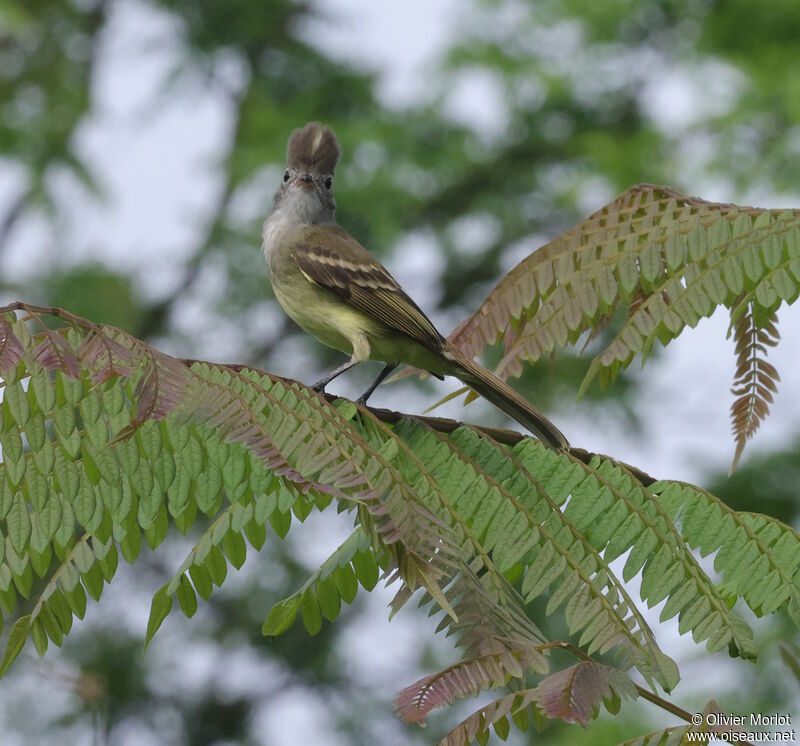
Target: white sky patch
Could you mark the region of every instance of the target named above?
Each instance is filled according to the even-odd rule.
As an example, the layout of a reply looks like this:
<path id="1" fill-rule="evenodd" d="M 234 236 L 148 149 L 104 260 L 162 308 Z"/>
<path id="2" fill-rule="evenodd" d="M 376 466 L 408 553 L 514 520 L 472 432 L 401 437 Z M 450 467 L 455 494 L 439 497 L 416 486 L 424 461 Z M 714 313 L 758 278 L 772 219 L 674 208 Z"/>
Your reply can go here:
<path id="1" fill-rule="evenodd" d="M 440 611 L 432 618 L 413 612 L 421 596 L 419 590 L 389 623 L 389 604 L 399 587 L 396 583 L 388 588 L 380 581 L 374 590 L 368 595 L 359 589 L 369 607 L 368 613 L 357 616 L 343 631 L 339 643 L 340 649 L 348 652 L 343 662 L 349 674 L 364 686 L 375 689 L 377 695 L 392 699 L 403 687 L 422 675 L 414 667 L 420 644 L 429 645 L 445 656 L 450 655 L 454 647 L 452 638 L 434 637 L 432 633 L 442 616 Z"/>
<path id="2" fill-rule="evenodd" d="M 643 109 L 655 126 L 665 134 L 674 136 L 708 119 L 724 115 L 734 107 L 746 88 L 746 78 L 734 67 L 716 60 L 709 60 L 698 65 L 673 64 L 658 75 L 649 76 L 641 95 Z"/>
<path id="3" fill-rule="evenodd" d="M 558 68 L 564 71 L 569 70 L 569 60 L 576 60 L 584 51 L 586 47 L 585 31 L 582 22 L 572 19 L 566 19 L 550 24 L 535 27 L 529 36 L 523 38 L 523 44 L 518 50 L 521 56 L 534 56 L 560 63 Z"/>
<path id="4" fill-rule="evenodd" d="M 445 269 L 445 260 L 438 248 L 438 244 L 434 236 L 424 231 L 416 231 L 401 238 L 396 244 L 390 258 L 386 261 L 387 267 L 400 284 L 424 310 L 434 323 L 438 323 L 434 312 L 441 292 L 441 277 Z"/>
<path id="5" fill-rule="evenodd" d="M 304 565 L 310 568 L 310 572 L 315 571 L 354 531 L 354 518 L 352 513 L 346 514 L 340 514 L 333 511 L 323 513 L 313 510 L 301 525 L 293 520 L 292 529 L 285 539 L 293 547 L 296 557 L 301 558 Z"/>
<path id="6" fill-rule="evenodd" d="M 265 218 L 271 208 L 274 195 L 281 182 L 283 171 L 283 166 L 275 165 L 258 170 L 249 181 L 242 184 L 237 188 L 228 206 L 228 214 L 235 223 L 245 224 L 254 218 Z"/>
<path id="7" fill-rule="evenodd" d="M 61 258 L 60 248 L 52 245 L 53 227 L 40 213 L 27 215 L 18 222 L 3 249 L 3 273 L 6 280 L 26 278 L 37 274 L 40 268 L 45 264 Z M 8 189 L 12 199 L 16 198 L 17 194 L 9 184 Z M 8 203 L 4 201 L 4 208 Z"/>
<path id="8" fill-rule="evenodd" d="M 608 180 L 600 176 L 591 176 L 581 181 L 579 188 L 576 201 L 580 214 L 588 216 L 597 210 L 601 206 L 611 201 L 616 196 L 612 187 Z"/>
<path id="9" fill-rule="evenodd" d="M 500 258 L 501 271 L 506 274 L 535 250 L 547 243 L 548 237 L 540 233 L 534 233 L 508 246 Z"/>
<path id="10" fill-rule="evenodd" d="M 217 362 L 240 360 L 246 341 L 245 335 L 234 320 L 218 317 L 216 306 L 227 290 L 228 279 L 221 260 L 205 263 L 201 268 L 197 279 L 190 290 L 173 307 L 171 319 L 176 333 L 173 337 L 160 341 L 159 346 L 170 354 L 189 357 L 196 356 L 206 357 Z M 182 342 L 181 337 L 188 341 L 187 345 Z"/>
<path id="11" fill-rule="evenodd" d="M 508 107 L 503 94 L 502 82 L 494 72 L 476 67 L 460 71 L 451 83 L 443 105 L 443 112 L 454 121 L 472 129 L 483 139 L 489 141 L 502 135 L 508 126 L 510 117 Z"/>
<path id="12" fill-rule="evenodd" d="M 331 713 L 320 699 L 308 696 L 308 692 L 298 687 L 292 687 L 271 698 L 254 719 L 253 733 L 258 735 L 254 742 L 264 746 L 295 746 L 299 744 L 315 744 L 327 746 L 346 746 L 345 736 L 337 734 L 333 731 L 330 721 Z"/>
<path id="13" fill-rule="evenodd" d="M 489 214 L 473 214 L 459 218 L 451 223 L 448 230 L 450 239 L 453 243 L 457 252 L 465 256 L 473 256 L 482 254 L 499 238 L 500 226 L 497 218 Z"/>
<path id="14" fill-rule="evenodd" d="M 417 101 L 425 87 L 420 82 L 430 76 L 432 68 L 440 53 L 454 37 L 458 26 L 454 22 L 459 4 L 456 0 L 406 0 L 400 3 L 366 2 L 362 0 L 317 0 L 316 5 L 320 15 L 317 20 L 304 23 L 300 35 L 335 59 L 354 63 L 379 74 L 378 92 L 383 104 L 393 108 L 401 108 Z"/>
<path id="15" fill-rule="evenodd" d="M 796 209 L 800 203 L 800 190 L 792 193 L 786 192 L 776 195 L 774 193 L 774 187 L 770 184 L 755 176 L 746 190 L 738 201 L 748 205 L 759 206 L 767 206 L 772 209 L 778 209 L 783 208 L 792 210 Z"/>
<path id="16" fill-rule="evenodd" d="M 22 181 L 25 175 L 25 171 L 23 167 L 15 161 L 4 157 L 0 157 L 0 204 L 5 205 L 10 204 L 18 195 L 22 185 Z"/>

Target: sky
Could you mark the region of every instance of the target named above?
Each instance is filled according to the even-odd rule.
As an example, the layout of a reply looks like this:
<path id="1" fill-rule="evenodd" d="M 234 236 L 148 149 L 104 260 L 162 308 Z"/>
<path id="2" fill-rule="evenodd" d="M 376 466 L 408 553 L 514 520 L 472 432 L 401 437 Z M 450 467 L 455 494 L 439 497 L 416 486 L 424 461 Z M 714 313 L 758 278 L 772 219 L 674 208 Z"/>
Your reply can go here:
<path id="1" fill-rule="evenodd" d="M 30 220 L 15 234 L 6 265 L 10 274 L 34 273 L 40 262 L 68 264 L 88 256 L 136 274 L 152 296 L 168 293 L 177 280 L 181 259 L 205 227 L 205 217 L 221 186 L 215 169 L 231 137 L 230 111 L 225 97 L 199 80 L 181 86 L 153 112 L 153 96 L 177 58 L 175 39 L 178 29 L 170 18 L 135 0 L 115 3 L 93 86 L 98 103 L 96 115 L 82 127 L 78 139 L 80 152 L 91 162 L 107 197 L 99 201 L 65 178 L 58 188 L 71 207 L 62 227 L 63 242 L 54 256 L 49 228 Z M 574 444 L 613 455 L 656 476 L 698 481 L 709 471 L 726 469 L 734 452 L 728 412 L 734 367 L 733 344 L 725 338 L 729 319 L 720 312 L 671 344 L 656 365 L 649 366 L 637 410 L 641 413 L 645 432 L 632 432 L 625 421 L 599 417 L 575 404 L 555 419 Z M 334 56 L 378 72 L 380 96 L 398 106 L 412 101 L 439 53 L 458 28 L 458 0 L 413 0 L 402 3 L 376 3 L 363 0 L 318 0 L 322 20 L 302 28 L 302 33 Z M 385 604 L 391 594 L 377 593 L 370 599 L 372 623 L 349 630 L 347 644 L 361 645 L 370 655 L 360 674 L 390 694 L 403 679 L 404 663 L 396 653 L 414 645 L 420 622 L 398 616 L 387 629 Z M 800 311 L 796 306 L 779 312 L 785 339 L 769 356 L 783 378 L 771 416 L 746 451 L 744 460 L 781 444 L 796 433 L 795 423 L 800 419 L 800 367 L 794 364 L 800 326 Z M 646 94 L 654 117 L 664 117 L 665 127 L 679 126 L 701 106 L 722 106 L 726 102 L 704 96 L 695 83 L 676 69 Z M 449 113 L 482 133 L 503 125 L 492 80 L 479 76 L 464 80 L 447 101 Z M 269 743 L 282 746 L 304 741 L 322 744 L 326 726 L 308 706 L 308 698 L 290 692 L 280 702 L 286 731 L 272 733 Z M 411 295 L 430 309 L 434 295 L 424 236 L 411 236 L 403 254 L 405 261 L 389 264 Z M 332 532 L 330 523 L 312 521 L 301 529 L 304 545 L 314 547 L 319 561 L 344 538 L 346 526 Z M 422 410 L 427 403 L 418 393 L 411 399 L 400 382 L 398 391 L 381 391 L 373 403 Z M 224 328 L 206 341 L 218 360 L 241 352 Z M 188 333 L 202 325 L 203 305 L 195 299 L 182 309 L 180 322 Z M 712 70 L 728 100 L 737 95 L 737 78 L 728 70 Z M 213 653 L 196 661 L 195 681 L 213 677 Z M 741 198 L 715 183 L 702 196 L 731 202 Z M 148 599 L 140 599 L 127 623 L 145 624 Z M 479 403 L 466 413 L 454 402 L 441 412 L 444 416 L 477 417 Z M 14 173 L 0 175 L 0 202 L 15 189 Z M 111 586 L 103 605 L 128 603 Z M 180 634 L 169 619 L 163 634 L 166 646 Z M 299 375 L 303 359 L 278 372 Z M 671 650 L 676 624 L 671 626 L 663 648 Z M 761 195 L 772 207 L 782 204 L 776 195 Z M 687 653 L 695 648 L 684 637 L 678 645 Z M 227 73 L 234 82 L 239 74 L 233 62 Z M 339 389 L 353 395 L 361 382 Z M 284 142 L 275 144 L 276 153 L 283 153 Z M 656 622 L 657 610 L 647 617 Z"/>

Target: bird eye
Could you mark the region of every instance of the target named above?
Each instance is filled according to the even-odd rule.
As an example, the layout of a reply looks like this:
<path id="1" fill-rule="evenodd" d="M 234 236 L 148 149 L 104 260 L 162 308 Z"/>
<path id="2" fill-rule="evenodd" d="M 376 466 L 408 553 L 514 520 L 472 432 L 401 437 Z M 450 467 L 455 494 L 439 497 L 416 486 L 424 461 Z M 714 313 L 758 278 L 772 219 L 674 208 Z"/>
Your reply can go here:
<path id="1" fill-rule="evenodd" d="M 324 182 L 324 184 L 327 189 L 331 189 L 332 187 L 332 177 L 327 177 Z"/>
<path id="2" fill-rule="evenodd" d="M 290 177 L 289 171 L 287 169 L 284 173 L 283 180 L 284 183 L 288 181 Z"/>

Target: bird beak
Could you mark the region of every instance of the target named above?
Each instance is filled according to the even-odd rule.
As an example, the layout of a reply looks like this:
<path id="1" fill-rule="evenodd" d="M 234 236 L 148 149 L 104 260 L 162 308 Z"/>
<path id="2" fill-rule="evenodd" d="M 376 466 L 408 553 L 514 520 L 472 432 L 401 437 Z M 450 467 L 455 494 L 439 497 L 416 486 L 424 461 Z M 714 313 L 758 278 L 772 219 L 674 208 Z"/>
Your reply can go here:
<path id="1" fill-rule="evenodd" d="M 297 177 L 299 181 L 304 188 L 310 188 L 314 186 L 314 181 L 312 175 L 308 173 L 305 173 Z"/>

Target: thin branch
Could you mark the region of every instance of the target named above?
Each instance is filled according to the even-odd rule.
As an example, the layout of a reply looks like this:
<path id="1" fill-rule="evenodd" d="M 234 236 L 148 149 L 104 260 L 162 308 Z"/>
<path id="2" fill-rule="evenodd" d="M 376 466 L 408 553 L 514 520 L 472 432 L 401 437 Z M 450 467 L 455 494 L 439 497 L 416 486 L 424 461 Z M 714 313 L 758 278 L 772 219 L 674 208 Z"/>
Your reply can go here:
<path id="1" fill-rule="evenodd" d="M 514 430 L 478 425 L 447 418 L 410 414 L 399 411 L 365 405 L 366 409 L 378 419 L 388 424 L 394 424 L 404 419 L 412 419 L 420 422 L 438 432 L 448 434 L 465 425 L 473 428 L 487 435 L 498 442 L 505 445 L 514 446 L 530 436 Z M 568 453 L 587 465 L 594 457 L 601 457 L 623 467 L 630 472 L 645 486 L 649 486 L 658 480 L 640 469 L 608 456 L 576 447 L 570 447 Z M 180 359 L 184 364 L 189 365 L 196 363 L 211 365 L 220 365 L 235 371 L 251 370 L 290 385 L 293 384 L 306 385 L 296 380 L 276 375 L 250 365 L 221 363 L 195 359 Z M 325 399 L 331 403 L 340 400 L 351 401 L 343 397 L 324 392 Z"/>
<path id="2" fill-rule="evenodd" d="M 389 409 L 367 406 L 363 406 L 378 419 L 389 424 L 394 424 L 403 419 L 414 419 L 439 432 L 448 434 L 463 426 L 467 425 L 487 435 L 496 441 L 505 445 L 514 446 L 530 436 L 514 430 L 477 425 L 448 418 L 415 415 Z M 53 315 L 77 326 L 97 328 L 97 325 L 58 307 L 38 306 L 17 301 L 0 308 L 0 313 L 11 311 L 24 311 L 29 314 L 33 313 Z M 658 480 L 637 468 L 608 456 L 571 446 L 568 453 L 587 465 L 594 457 L 601 457 L 621 466 L 630 472 L 646 487 Z M 233 371 L 251 370 L 262 375 L 289 384 L 306 385 L 301 382 L 265 371 L 255 366 L 246 364 L 222 363 L 199 359 L 184 358 L 179 361 L 188 366 L 197 363 L 215 366 L 223 366 Z M 325 393 L 324 398 L 330 403 L 340 400 L 350 401 L 343 397 Z"/>

